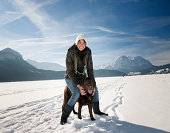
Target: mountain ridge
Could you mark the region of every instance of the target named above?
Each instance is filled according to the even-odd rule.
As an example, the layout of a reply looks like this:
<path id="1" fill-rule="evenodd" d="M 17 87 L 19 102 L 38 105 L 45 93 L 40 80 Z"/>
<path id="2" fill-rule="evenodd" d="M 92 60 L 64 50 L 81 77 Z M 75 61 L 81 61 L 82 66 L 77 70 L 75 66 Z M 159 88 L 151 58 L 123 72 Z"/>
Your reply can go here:
<path id="1" fill-rule="evenodd" d="M 60 71 L 64 71 L 67 69 L 65 67 L 57 63 L 45 62 L 40 62 L 28 59 L 26 61 L 30 64 L 34 66 L 39 69 L 47 70 Z"/>
<path id="2" fill-rule="evenodd" d="M 1 50 L 0 53 L 0 80 L 1 82 L 14 81 L 23 81 L 40 80 L 55 79 L 59 79 L 63 78 L 63 73 L 65 72 L 59 72 L 47 70 L 38 69 L 30 64 L 28 62 L 23 59 L 21 54 L 17 52 L 12 49 L 8 48 Z"/>
<path id="3" fill-rule="evenodd" d="M 29 63 L 23 59 L 21 54 L 9 48 L 0 51 L 0 82 L 4 82 L 19 81 L 27 81 L 40 80 L 63 79 L 65 71 L 59 71 L 47 70 L 39 69 Z M 119 76 L 123 76 L 127 74 L 118 71 L 112 70 L 111 71 L 105 70 L 94 70 L 94 73 L 95 77 L 104 77 Z"/>
<path id="4" fill-rule="evenodd" d="M 140 56 L 133 57 L 129 56 L 128 56 L 122 55 L 124 56 L 121 56 L 114 62 L 106 64 L 100 65 L 95 68 L 100 69 L 101 69 L 116 70 L 127 73 L 130 72 L 134 72 L 150 68 L 153 66 L 151 62 L 147 60 Z"/>
<path id="5" fill-rule="evenodd" d="M 114 65 L 114 69 L 117 70 L 128 73 L 129 72 L 137 72 L 141 70 L 151 68 L 153 66 L 151 62 L 147 60 L 140 56 L 132 57 L 128 56 L 130 57 L 126 56 L 122 56 L 116 60 Z"/>

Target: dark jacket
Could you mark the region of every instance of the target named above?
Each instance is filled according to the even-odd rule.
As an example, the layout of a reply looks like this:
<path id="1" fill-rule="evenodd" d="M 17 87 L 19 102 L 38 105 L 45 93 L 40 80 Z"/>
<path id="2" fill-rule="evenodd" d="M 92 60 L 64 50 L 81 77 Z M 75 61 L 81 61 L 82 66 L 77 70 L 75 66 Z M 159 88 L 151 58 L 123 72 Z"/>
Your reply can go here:
<path id="1" fill-rule="evenodd" d="M 80 85 L 79 80 L 81 80 L 85 77 L 87 76 L 87 75 L 84 75 L 80 74 L 81 72 L 82 74 L 84 69 L 85 63 L 85 57 L 87 57 L 87 65 L 86 69 L 87 67 L 87 72 L 88 76 L 88 78 L 93 79 L 95 82 L 94 78 L 93 67 L 93 63 L 92 59 L 91 52 L 90 48 L 87 47 L 82 51 L 84 55 L 84 57 L 82 61 L 78 53 L 80 52 L 75 44 L 69 48 L 66 56 L 66 72 L 64 76 L 66 78 L 68 78 L 69 77 L 72 82 L 73 83 L 77 86 L 79 83 Z M 77 70 L 79 73 L 76 73 L 75 66 L 75 57 L 76 55 L 77 63 Z"/>

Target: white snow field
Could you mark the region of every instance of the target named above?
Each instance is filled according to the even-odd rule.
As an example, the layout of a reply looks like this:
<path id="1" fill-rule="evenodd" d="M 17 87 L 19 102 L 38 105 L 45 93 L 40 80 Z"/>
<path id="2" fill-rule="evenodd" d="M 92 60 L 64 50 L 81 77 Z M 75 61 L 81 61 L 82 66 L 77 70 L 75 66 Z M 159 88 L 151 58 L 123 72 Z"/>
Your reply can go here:
<path id="1" fill-rule="evenodd" d="M 89 115 L 87 106 L 83 106 L 82 111 L 82 118 L 80 121 L 77 116 L 72 113 L 68 119 L 68 123 L 64 125 L 60 125 L 61 109 L 63 101 L 63 92 L 65 87 L 65 83 L 64 79 L 62 80 L 30 81 L 24 82 L 8 82 L 0 83 L 0 133 L 43 133 L 72 133 L 76 132 L 81 133 L 97 133 L 101 132 L 116 133 L 166 133 L 170 132 L 170 74 L 164 74 L 160 75 L 129 76 L 125 77 L 114 77 L 96 78 L 97 86 L 99 91 L 100 97 L 100 106 L 101 110 L 109 114 L 109 116 L 102 116 L 94 115 L 96 121 L 91 121 Z M 76 111 L 77 109 L 77 103 L 76 105 Z"/>

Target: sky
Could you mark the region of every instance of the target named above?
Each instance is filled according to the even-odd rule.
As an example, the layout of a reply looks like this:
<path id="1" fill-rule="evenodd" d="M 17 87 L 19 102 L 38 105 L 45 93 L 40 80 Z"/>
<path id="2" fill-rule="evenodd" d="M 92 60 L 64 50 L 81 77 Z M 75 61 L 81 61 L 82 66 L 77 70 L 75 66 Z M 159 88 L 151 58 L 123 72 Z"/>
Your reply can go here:
<path id="1" fill-rule="evenodd" d="M 136 56 L 141 56 L 150 61 L 154 65 L 161 65 L 170 63 L 170 8 L 169 10 L 170 0 L 0 0 L 0 50 L 9 47 L 21 53 L 24 59 L 29 59 L 41 62 L 53 62 L 65 66 L 65 59 L 68 48 L 73 45 L 78 34 L 83 33 L 87 36 L 89 42 L 87 46 L 92 50 L 92 57 L 94 66 L 111 63 L 123 55 L 135 57 Z"/>

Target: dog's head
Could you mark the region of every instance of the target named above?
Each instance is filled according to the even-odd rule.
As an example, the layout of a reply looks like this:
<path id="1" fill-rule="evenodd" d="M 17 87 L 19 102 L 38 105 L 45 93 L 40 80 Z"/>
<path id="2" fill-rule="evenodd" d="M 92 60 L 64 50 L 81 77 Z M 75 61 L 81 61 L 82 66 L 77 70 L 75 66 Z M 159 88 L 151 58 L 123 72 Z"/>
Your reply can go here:
<path id="1" fill-rule="evenodd" d="M 82 85 L 86 93 L 91 94 L 94 92 L 95 85 L 95 81 L 91 79 L 87 78 L 85 78 L 82 83 Z"/>

